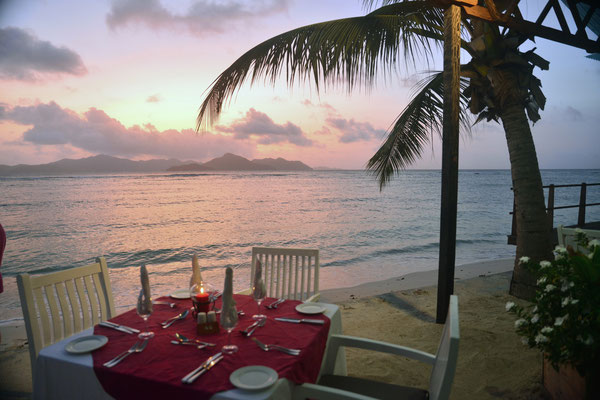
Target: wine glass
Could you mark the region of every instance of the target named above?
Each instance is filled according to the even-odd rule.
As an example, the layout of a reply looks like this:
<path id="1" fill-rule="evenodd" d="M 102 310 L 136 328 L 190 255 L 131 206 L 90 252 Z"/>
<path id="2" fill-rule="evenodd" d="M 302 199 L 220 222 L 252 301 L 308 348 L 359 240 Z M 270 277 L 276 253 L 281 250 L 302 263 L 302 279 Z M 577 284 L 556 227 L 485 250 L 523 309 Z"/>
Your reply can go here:
<path id="1" fill-rule="evenodd" d="M 138 315 L 144 319 L 145 325 L 145 332 L 139 333 L 138 338 L 145 340 L 149 339 L 154 337 L 154 332 L 148 330 L 148 319 L 152 312 L 152 299 L 144 296 L 143 290 L 140 290 L 137 303 L 136 310 Z"/>
<path id="2" fill-rule="evenodd" d="M 263 279 L 259 278 L 255 280 L 252 289 L 252 295 L 258 305 L 257 312 L 258 313 L 252 316 L 253 319 L 265 319 L 268 317 L 265 315 L 260 313 L 260 306 L 262 302 L 266 296 L 266 290 Z"/>
<path id="3" fill-rule="evenodd" d="M 231 306 L 229 312 L 222 312 L 220 322 L 221 326 L 227 330 L 227 344 L 222 347 L 221 351 L 225 354 L 232 354 L 238 351 L 238 346 L 234 344 L 231 344 L 231 333 L 236 326 L 238 322 L 237 311 L 235 306 Z"/>

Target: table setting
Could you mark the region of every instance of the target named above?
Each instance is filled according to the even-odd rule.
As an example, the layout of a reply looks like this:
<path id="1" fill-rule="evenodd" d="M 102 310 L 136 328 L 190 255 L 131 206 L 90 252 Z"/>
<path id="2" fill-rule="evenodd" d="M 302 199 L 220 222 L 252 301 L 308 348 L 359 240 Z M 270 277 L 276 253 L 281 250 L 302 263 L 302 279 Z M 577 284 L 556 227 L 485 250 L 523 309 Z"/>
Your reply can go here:
<path id="1" fill-rule="evenodd" d="M 234 294 L 232 290 L 232 269 L 228 267 L 222 293 L 202 282 L 202 296 L 197 296 L 200 274 L 194 274 L 187 297 L 182 289 L 175 290 L 169 295 L 152 300 L 146 267 L 140 269 L 141 285 L 137 307 L 95 326 L 85 335 L 50 346 L 62 345 L 62 359 L 66 351 L 71 357 L 86 356 L 92 360 L 81 363 L 93 367 L 93 373 L 104 395 L 96 398 L 138 398 L 193 397 L 198 399 L 223 398 L 242 398 L 251 393 L 258 394 L 281 381 L 297 384 L 317 381 L 330 330 L 332 316 L 336 315 L 336 333 L 342 329 L 338 306 L 315 303 L 305 303 L 295 300 L 266 297 L 258 275 L 253 278 L 253 295 Z M 209 323 L 211 316 L 218 329 L 210 331 L 200 329 L 201 325 Z M 48 368 L 53 360 L 46 359 L 47 366 L 36 366 L 36 380 L 38 370 Z M 48 386 L 49 375 L 41 381 Z M 36 385 L 34 380 L 34 398 L 45 398 L 35 395 Z M 43 348 L 39 356 L 45 356 Z"/>

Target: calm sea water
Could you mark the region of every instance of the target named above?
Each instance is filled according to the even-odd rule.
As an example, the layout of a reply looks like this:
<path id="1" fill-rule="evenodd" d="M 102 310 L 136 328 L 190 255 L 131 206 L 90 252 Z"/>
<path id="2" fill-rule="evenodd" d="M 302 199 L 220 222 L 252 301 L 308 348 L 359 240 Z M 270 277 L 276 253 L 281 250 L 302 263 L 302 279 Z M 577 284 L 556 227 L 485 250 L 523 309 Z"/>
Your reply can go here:
<path id="1" fill-rule="evenodd" d="M 142 263 L 148 265 L 154 294 L 167 294 L 176 289 L 188 287 L 192 254 L 198 254 L 205 278 L 219 288 L 223 284 L 224 268 L 249 261 L 252 246 L 270 246 L 319 248 L 321 253 L 321 288 L 347 287 L 422 270 L 436 269 L 438 264 L 440 171 L 405 171 L 381 193 L 374 178 L 362 171 L 316 171 L 312 172 L 124 175 L 23 178 L 0 178 L 0 219 L 9 237 L 1 271 L 5 279 L 5 292 L 0 295 L 0 321 L 20 316 L 20 307 L 14 276 L 24 272 L 48 272 L 84 265 L 101 255 L 105 256 L 109 265 L 116 304 L 123 309 L 133 305 L 139 281 L 138 268 Z M 457 231 L 457 264 L 514 256 L 515 247 L 506 244 L 506 235 L 510 233 L 512 201 L 510 172 L 503 170 L 460 171 Z M 542 172 L 545 185 L 600 181 L 600 170 L 547 170 Z M 580 198 L 578 190 L 557 190 L 556 205 L 576 204 Z M 238 290 L 249 285 L 248 265 L 235 270 L 235 285 Z M 555 223 L 574 224 L 577 210 L 556 210 Z M 600 206 L 588 209 L 588 220 L 600 220 Z M 600 187 L 588 188 L 588 197 L 600 202 Z"/>

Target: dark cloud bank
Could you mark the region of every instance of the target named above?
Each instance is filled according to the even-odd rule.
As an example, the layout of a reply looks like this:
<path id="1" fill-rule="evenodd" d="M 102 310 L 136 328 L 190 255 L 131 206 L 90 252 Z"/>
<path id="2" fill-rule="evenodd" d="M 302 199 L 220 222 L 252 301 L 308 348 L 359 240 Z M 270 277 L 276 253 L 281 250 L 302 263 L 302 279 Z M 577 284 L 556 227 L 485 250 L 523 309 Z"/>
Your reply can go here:
<path id="1" fill-rule="evenodd" d="M 47 41 L 42 40 L 25 30 L 13 27 L 0 28 L 0 79 L 11 80 L 36 81 L 41 79 L 46 75 L 62 74 L 83 75 L 88 71 L 77 53 L 65 47 L 58 47 Z"/>

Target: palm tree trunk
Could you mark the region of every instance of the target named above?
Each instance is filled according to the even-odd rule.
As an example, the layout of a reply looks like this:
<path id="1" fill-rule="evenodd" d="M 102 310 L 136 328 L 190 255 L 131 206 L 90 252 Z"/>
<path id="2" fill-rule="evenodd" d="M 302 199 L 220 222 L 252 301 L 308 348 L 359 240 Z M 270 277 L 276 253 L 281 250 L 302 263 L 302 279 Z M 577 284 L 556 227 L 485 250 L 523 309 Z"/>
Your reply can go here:
<path id="1" fill-rule="evenodd" d="M 519 259 L 523 256 L 530 257 L 533 262 L 538 262 L 542 260 L 550 260 L 552 256 L 551 225 L 546 213 L 542 181 L 535 148 L 531 132 L 524 108 L 521 104 L 515 102 L 502 108 L 501 119 L 504 127 L 510 159 L 512 180 L 516 206 L 517 238 L 516 258 L 509 293 L 519 298 L 532 299 L 535 293 L 536 285 L 535 278 L 519 264 Z M 516 79 L 512 81 L 516 84 Z"/>

